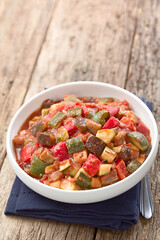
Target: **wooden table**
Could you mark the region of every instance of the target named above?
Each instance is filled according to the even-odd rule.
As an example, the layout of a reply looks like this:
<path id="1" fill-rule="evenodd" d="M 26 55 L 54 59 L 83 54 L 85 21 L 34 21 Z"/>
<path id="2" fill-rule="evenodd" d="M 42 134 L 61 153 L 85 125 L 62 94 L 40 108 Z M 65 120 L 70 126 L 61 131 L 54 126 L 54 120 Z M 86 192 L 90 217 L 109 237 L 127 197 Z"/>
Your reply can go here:
<path id="1" fill-rule="evenodd" d="M 149 173 L 155 208 L 154 217 L 150 220 L 146 220 L 140 217 L 138 224 L 125 231 L 113 231 L 97 229 L 87 226 L 70 224 L 54 221 L 17 217 L 5 217 L 4 211 L 15 176 L 7 158 L 5 144 L 5 136 L 10 120 L 21 105 L 29 98 L 46 87 L 50 87 L 65 82 L 90 80 L 111 83 L 127 89 L 135 93 L 137 88 L 140 95 L 145 90 L 147 99 L 154 102 L 154 114 L 160 129 L 160 6 L 160 2 L 148 0 L 140 1 L 131 0 L 127 1 L 123 0 L 48 0 L 0 0 L 0 108 L 1 112 L 0 123 L 0 207 L 1 214 L 0 225 L 0 239 L 4 240 L 8 239 L 17 240 L 34 239 L 75 240 L 86 239 L 107 240 L 111 239 L 144 240 L 160 239 L 160 164 L 157 159 L 154 163 Z"/>

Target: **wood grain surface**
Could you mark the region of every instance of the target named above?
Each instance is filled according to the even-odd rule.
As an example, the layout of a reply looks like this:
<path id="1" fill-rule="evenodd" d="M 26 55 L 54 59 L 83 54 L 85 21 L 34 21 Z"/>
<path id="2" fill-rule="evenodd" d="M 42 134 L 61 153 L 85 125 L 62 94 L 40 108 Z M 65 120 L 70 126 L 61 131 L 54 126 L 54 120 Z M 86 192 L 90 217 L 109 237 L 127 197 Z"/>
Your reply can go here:
<path id="1" fill-rule="evenodd" d="M 92 240 L 108 240 L 112 239 L 131 240 L 160 240 L 160 234 L 160 152 L 149 173 L 155 208 L 154 216 L 149 221 L 140 217 L 138 224 L 125 231 L 113 231 L 98 229 L 82 225 L 70 224 L 55 221 L 18 217 L 4 216 L 4 210 L 11 190 L 15 175 L 10 165 L 6 154 L 5 141 L 6 132 L 10 121 L 17 109 L 29 98 L 46 87 L 50 87 L 61 83 L 75 81 L 98 81 L 115 84 L 140 95 L 145 94 L 147 98 L 154 102 L 154 115 L 160 130 L 160 47 L 160 2 L 149 0 L 140 1 L 130 0 L 93 0 L 36 0 L 30 1 L 12 0 L 2 0 L 0 4 L 0 107 L 1 111 L 0 122 L 0 197 L 0 240 L 26 240 L 30 239 L 79 240 L 83 239 Z"/>

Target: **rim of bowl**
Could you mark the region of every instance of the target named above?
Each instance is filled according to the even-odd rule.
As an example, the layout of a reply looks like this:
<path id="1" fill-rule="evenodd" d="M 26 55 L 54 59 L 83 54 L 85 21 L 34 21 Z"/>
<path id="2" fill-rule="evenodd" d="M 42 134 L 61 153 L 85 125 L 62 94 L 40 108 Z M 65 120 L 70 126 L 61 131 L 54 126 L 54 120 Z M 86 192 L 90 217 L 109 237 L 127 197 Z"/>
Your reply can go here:
<path id="1" fill-rule="evenodd" d="M 154 158 L 152 161 L 151 157 L 155 151 L 157 155 L 158 147 L 158 130 L 156 122 L 152 113 L 149 109 L 144 102 L 135 95 L 127 90 L 124 89 L 115 85 L 101 82 L 84 81 L 80 81 L 78 82 L 72 82 L 60 84 L 49 88 L 42 91 L 38 93 L 26 101 L 17 111 L 14 115 L 9 125 L 7 133 L 6 142 L 6 147 L 8 156 L 11 164 L 16 173 L 17 176 L 21 178 L 17 173 L 17 171 L 20 171 L 20 173 L 25 175 L 26 178 L 33 183 L 52 191 L 59 192 L 66 192 L 71 194 L 72 195 L 85 195 L 92 191 L 97 193 L 102 191 L 109 190 L 118 186 L 120 186 L 126 182 L 130 179 L 134 178 L 134 176 L 141 172 L 142 167 L 143 167 L 148 164 L 149 159 L 153 164 Z M 44 94 L 53 90 L 67 86 L 80 85 L 89 85 L 87 84 L 94 85 L 98 85 L 107 87 L 112 88 L 125 93 L 127 95 L 129 95 L 134 99 L 140 103 L 144 107 L 145 111 L 149 114 L 153 124 L 154 134 L 155 132 L 154 140 L 152 140 L 152 147 L 150 152 L 142 166 L 139 168 L 133 173 L 126 178 L 110 185 L 99 188 L 87 190 L 73 190 L 75 191 L 70 190 L 66 190 L 54 188 L 44 184 L 40 182 L 33 178 L 21 169 L 18 164 L 15 157 L 12 153 L 12 147 L 11 143 L 12 141 L 11 136 L 11 132 L 14 125 L 14 123 L 17 117 L 23 108 L 24 108 L 31 102 L 38 97 Z M 125 186 L 125 191 L 123 190 L 119 193 L 118 194 L 113 196 L 113 197 L 118 195 L 130 189 L 132 187 L 138 183 L 137 181 L 137 183 L 133 183 L 131 187 L 127 188 Z M 21 127 L 20 125 L 19 128 Z M 90 201 L 93 202 L 95 201 Z"/>

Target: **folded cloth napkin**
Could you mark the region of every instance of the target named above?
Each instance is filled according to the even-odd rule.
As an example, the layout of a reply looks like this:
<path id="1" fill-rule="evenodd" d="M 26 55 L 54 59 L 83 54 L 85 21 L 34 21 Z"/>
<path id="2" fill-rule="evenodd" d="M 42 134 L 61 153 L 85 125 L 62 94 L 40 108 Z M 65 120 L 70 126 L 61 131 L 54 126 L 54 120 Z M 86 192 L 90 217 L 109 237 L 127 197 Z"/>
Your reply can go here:
<path id="1" fill-rule="evenodd" d="M 136 224 L 138 220 L 139 216 L 139 206 L 140 186 L 140 182 L 138 184 L 128 191 L 114 198 L 96 203 L 86 204 L 74 204 L 64 203 L 48 199 L 36 193 L 29 188 L 17 177 L 16 177 L 5 211 L 5 215 L 10 215 L 30 217 L 56 220 L 70 223 L 83 224 L 89 225 L 94 227 L 115 230 L 119 230 L 128 229 L 131 224 Z"/>

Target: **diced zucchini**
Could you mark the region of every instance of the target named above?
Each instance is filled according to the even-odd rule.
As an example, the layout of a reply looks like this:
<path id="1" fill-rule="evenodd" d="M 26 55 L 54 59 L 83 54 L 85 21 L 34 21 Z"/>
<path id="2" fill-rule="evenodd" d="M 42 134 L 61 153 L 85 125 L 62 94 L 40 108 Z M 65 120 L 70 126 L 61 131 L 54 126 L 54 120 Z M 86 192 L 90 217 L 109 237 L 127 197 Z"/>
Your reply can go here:
<path id="1" fill-rule="evenodd" d="M 112 164 L 101 164 L 99 168 L 99 170 L 98 175 L 101 176 L 107 174 L 111 171 Z"/>
<path id="2" fill-rule="evenodd" d="M 30 170 L 30 174 L 33 176 L 38 178 L 42 176 L 41 175 L 45 172 L 45 168 L 47 165 L 46 163 L 42 161 L 36 156 L 34 156 L 31 162 Z"/>
<path id="3" fill-rule="evenodd" d="M 130 162 L 127 166 L 127 170 L 131 173 L 132 173 L 138 169 L 141 165 L 138 161 L 134 160 Z"/>
<path id="4" fill-rule="evenodd" d="M 114 151 L 107 147 L 106 146 L 100 157 L 102 161 L 103 160 L 107 160 L 108 163 L 112 163 L 116 156 L 116 153 Z"/>
<path id="5" fill-rule="evenodd" d="M 95 115 L 98 110 L 98 108 L 86 108 L 90 111 L 89 112 L 86 117 L 90 119 Z"/>
<path id="6" fill-rule="evenodd" d="M 65 159 L 67 160 L 62 160 L 64 161 L 60 162 L 60 169 L 58 170 L 63 171 L 65 170 L 71 166 L 71 160 L 69 159 Z"/>
<path id="7" fill-rule="evenodd" d="M 98 99 L 98 103 L 100 104 L 104 104 L 104 105 L 108 103 L 110 103 L 114 101 L 114 98 L 109 97 L 107 98 L 102 98 Z"/>
<path id="8" fill-rule="evenodd" d="M 88 119 L 87 118 L 87 123 L 86 124 L 87 128 L 91 133 L 95 135 L 97 132 L 97 131 L 101 129 L 102 125 L 92 120 Z"/>
<path id="9" fill-rule="evenodd" d="M 76 119 L 76 125 L 79 130 L 83 132 L 87 131 L 87 127 L 86 123 L 87 123 L 85 118 L 79 117 L 77 118 Z"/>
<path id="10" fill-rule="evenodd" d="M 118 147 L 113 147 L 113 149 L 112 150 L 117 153 L 120 153 L 122 148 L 121 146 L 116 146 Z"/>
<path id="11" fill-rule="evenodd" d="M 87 140 L 85 145 L 87 150 L 92 153 L 98 156 L 102 156 L 101 155 L 106 145 L 102 140 L 93 135 L 90 135 Z"/>
<path id="12" fill-rule="evenodd" d="M 56 141 L 57 143 L 63 141 L 67 140 L 69 137 L 69 136 L 68 132 L 65 127 L 61 126 L 62 127 L 58 128 L 56 135 Z"/>
<path id="13" fill-rule="evenodd" d="M 148 148 L 149 144 L 147 139 L 146 138 L 142 133 L 136 131 L 134 132 L 127 133 L 129 134 L 127 135 L 130 142 L 134 145 L 139 149 L 142 151 L 144 151 Z"/>
<path id="14" fill-rule="evenodd" d="M 86 172 L 82 167 L 77 173 L 75 176 L 75 183 L 79 186 L 84 189 L 85 188 L 89 186 L 91 182 L 91 176 L 87 173 Z"/>
<path id="15" fill-rule="evenodd" d="M 73 154 L 73 158 L 74 162 L 84 163 L 87 159 L 88 156 L 87 151 L 85 148 L 84 150 L 77 152 Z"/>
<path id="16" fill-rule="evenodd" d="M 82 108 L 80 107 L 76 107 L 78 108 L 73 108 L 69 109 L 67 113 L 68 113 L 69 116 L 74 117 L 80 116 L 82 113 Z"/>
<path id="17" fill-rule="evenodd" d="M 54 128 L 56 128 L 60 127 L 61 124 L 64 119 L 65 119 L 66 116 L 67 115 L 61 112 L 58 112 L 55 116 L 51 118 L 48 124 L 50 126 Z"/>
<path id="18" fill-rule="evenodd" d="M 61 181 L 61 187 L 60 185 L 61 189 L 66 190 L 78 190 L 78 187 L 77 186 L 71 177 L 68 178 Z"/>
<path id="19" fill-rule="evenodd" d="M 54 171 L 54 172 L 50 174 L 48 179 L 50 180 L 48 181 L 56 181 L 62 179 L 64 175 L 62 171 L 61 173 L 58 169 L 57 171 Z"/>
<path id="20" fill-rule="evenodd" d="M 66 102 L 81 102 L 80 99 L 79 99 L 72 95 L 70 95 L 64 98 L 65 103 Z"/>
<path id="21" fill-rule="evenodd" d="M 80 151 L 84 149 L 85 147 L 83 142 L 81 138 L 79 137 L 76 137 L 66 140 L 66 144 L 68 151 L 69 154 L 73 154 L 72 153 Z"/>
<path id="22" fill-rule="evenodd" d="M 100 188 L 101 186 L 101 181 L 99 177 L 92 177 L 91 182 L 91 184 L 90 184 L 92 188 Z"/>
<path id="23" fill-rule="evenodd" d="M 107 174 L 100 177 L 101 179 L 102 186 L 110 185 L 111 184 L 117 181 L 118 179 L 119 181 L 119 177 L 118 177 L 116 169 L 112 169 L 114 170 L 111 170 L 111 172 Z"/>
<path id="24" fill-rule="evenodd" d="M 109 112 L 106 110 L 101 110 L 103 111 L 98 111 L 92 118 L 92 120 L 102 125 L 104 125 L 104 123 L 105 123 L 107 118 L 109 118 Z"/>
<path id="25" fill-rule="evenodd" d="M 42 114 L 42 118 L 47 114 L 49 113 L 49 109 L 42 109 L 41 114 Z"/>
<path id="26" fill-rule="evenodd" d="M 61 182 L 61 180 L 56 180 L 58 181 L 55 181 L 51 183 L 50 184 L 51 187 L 60 188 Z"/>
<path id="27" fill-rule="evenodd" d="M 116 134 L 113 130 L 107 129 L 102 129 L 104 130 L 99 130 L 96 135 L 96 137 L 100 138 L 102 140 L 107 144 L 111 142 L 115 136 Z"/>
<path id="28" fill-rule="evenodd" d="M 43 152 L 40 154 L 39 159 L 46 163 L 48 165 L 49 165 L 53 164 L 54 158 L 53 154 L 51 153 L 49 149 L 45 148 Z"/>
<path id="29" fill-rule="evenodd" d="M 81 165 L 74 163 L 69 167 L 70 168 L 65 169 L 63 173 L 66 175 L 71 175 L 69 176 L 74 177 L 78 171 L 81 167 Z"/>

